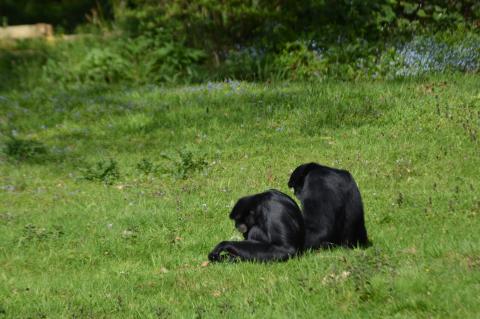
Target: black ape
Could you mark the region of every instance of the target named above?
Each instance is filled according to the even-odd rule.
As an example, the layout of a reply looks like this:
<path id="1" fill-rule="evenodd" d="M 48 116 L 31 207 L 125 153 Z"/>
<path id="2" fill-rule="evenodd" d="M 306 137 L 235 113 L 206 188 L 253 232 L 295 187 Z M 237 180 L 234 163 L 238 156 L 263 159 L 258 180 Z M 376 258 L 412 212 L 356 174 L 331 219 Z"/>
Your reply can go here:
<path id="1" fill-rule="evenodd" d="M 308 163 L 297 167 L 292 174 L 288 183 L 289 188 L 294 188 L 295 196 L 302 202 L 305 227 L 304 249 L 329 247 L 333 245 L 339 245 L 349 247 L 368 245 L 367 232 L 364 223 L 364 214 L 361 196 L 357 185 L 348 171 L 331 168 L 314 163 Z"/>
<path id="2" fill-rule="evenodd" d="M 230 218 L 235 221 L 236 228 L 243 233 L 245 241 L 224 241 L 218 244 L 208 256 L 209 260 L 214 261 L 234 260 L 261 261 L 268 261 L 273 260 L 278 261 L 285 260 L 293 256 L 302 249 L 304 238 L 304 227 L 301 212 L 298 206 L 292 198 L 276 190 L 270 190 L 265 192 L 241 198 L 235 205 L 230 214 Z"/>

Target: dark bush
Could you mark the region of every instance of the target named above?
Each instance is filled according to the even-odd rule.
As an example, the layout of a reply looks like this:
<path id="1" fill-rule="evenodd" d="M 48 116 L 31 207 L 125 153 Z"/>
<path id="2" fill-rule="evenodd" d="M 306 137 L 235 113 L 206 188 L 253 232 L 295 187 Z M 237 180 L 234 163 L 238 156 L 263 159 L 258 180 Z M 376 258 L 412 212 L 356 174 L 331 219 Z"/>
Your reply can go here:
<path id="1" fill-rule="evenodd" d="M 452 32 L 462 35 L 456 39 L 461 42 L 468 35 L 479 35 L 480 4 L 473 0 L 434 0 L 430 1 L 368 0 L 245 1 L 241 0 L 216 1 L 212 0 L 197 1 L 177 0 L 160 1 L 152 0 L 119 0 L 108 2 L 115 15 L 98 16 L 109 23 L 91 22 L 89 26 L 77 30 L 97 30 L 94 36 L 81 36 L 72 41 L 59 41 L 54 46 L 42 48 L 42 55 L 34 64 L 43 68 L 36 67 L 26 62 L 12 64 L 14 54 L 0 54 L 0 78 L 10 79 L 1 83 L 7 89 L 6 83 L 30 84 L 25 73 L 36 73 L 31 78 L 46 80 L 52 84 L 102 83 L 180 83 L 230 79 L 255 80 L 290 79 L 295 80 L 321 79 L 327 77 L 354 79 L 365 77 L 400 76 L 413 73 L 393 70 L 397 68 L 413 68 L 408 52 L 431 49 L 414 42 L 420 37 L 426 38 Z M 443 71 L 478 71 L 474 44 L 457 51 L 447 59 L 453 61 Z M 435 39 L 433 46 L 444 47 L 443 39 Z M 101 0 L 95 7 L 98 12 L 105 5 Z M 426 69 L 437 72 L 439 68 L 430 66 Z M 10 52 L 16 52 L 18 48 L 10 48 Z M 32 52 L 24 49 L 27 57 Z M 37 76 L 40 68 L 43 76 Z"/>

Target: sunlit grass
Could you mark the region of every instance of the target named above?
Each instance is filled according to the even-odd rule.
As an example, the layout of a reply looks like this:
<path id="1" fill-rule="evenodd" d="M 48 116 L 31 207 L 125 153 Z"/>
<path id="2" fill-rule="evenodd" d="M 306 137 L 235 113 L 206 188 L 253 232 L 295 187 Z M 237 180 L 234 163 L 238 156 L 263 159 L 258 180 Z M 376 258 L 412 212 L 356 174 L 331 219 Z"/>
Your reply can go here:
<path id="1" fill-rule="evenodd" d="M 467 75 L 399 82 L 329 82 L 314 84 L 252 84 L 235 82 L 175 88 L 79 88 L 63 91 L 39 88 L 31 92 L 11 91 L 0 96 L 0 122 L 3 134 L 0 173 L 0 317 L 135 317 L 142 318 L 185 317 L 350 317 L 394 317 L 475 318 L 480 311 L 480 181 L 480 78 Z M 227 215 L 237 198 L 273 187 L 291 194 L 286 185 L 291 170 L 308 160 L 350 170 L 358 183 L 364 199 L 367 227 L 374 246 L 365 250 L 338 250 L 315 252 L 281 264 L 205 264 L 210 249 L 221 240 L 238 237 Z M 106 172 L 113 161 L 118 172 Z"/>

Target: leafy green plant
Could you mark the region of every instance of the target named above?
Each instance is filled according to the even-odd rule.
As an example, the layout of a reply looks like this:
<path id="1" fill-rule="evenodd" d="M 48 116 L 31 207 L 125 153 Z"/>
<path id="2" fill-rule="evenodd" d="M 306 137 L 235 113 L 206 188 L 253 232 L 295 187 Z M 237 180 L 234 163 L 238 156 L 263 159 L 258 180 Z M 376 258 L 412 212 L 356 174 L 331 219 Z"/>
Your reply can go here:
<path id="1" fill-rule="evenodd" d="M 93 181 L 102 182 L 107 185 L 110 185 L 120 178 L 120 170 L 116 161 L 112 159 L 108 161 L 102 160 L 97 162 L 94 164 L 82 169 L 82 178 L 89 181 Z"/>
<path id="2" fill-rule="evenodd" d="M 191 151 L 187 149 L 183 149 L 178 151 L 176 156 L 172 156 L 167 154 L 163 154 L 162 156 L 170 161 L 172 166 L 169 171 L 174 177 L 182 179 L 186 179 L 191 174 L 195 172 L 200 171 L 205 168 L 208 164 L 204 155 L 196 155 Z"/>
<path id="3" fill-rule="evenodd" d="M 305 80 L 319 78 L 325 73 L 326 69 L 325 61 L 319 53 L 309 49 L 305 43 L 296 41 L 298 42 L 287 43 L 285 47 L 275 59 L 275 65 L 277 66 L 280 77 L 295 80 Z"/>
<path id="4" fill-rule="evenodd" d="M 197 77 L 195 65 L 204 57 L 203 51 L 184 47 L 173 42 L 169 42 L 160 47 L 154 49 L 150 52 L 148 61 L 147 59 L 148 77 L 157 82 L 169 82 L 173 83 L 178 82 L 181 80 L 191 80 Z"/>
<path id="5" fill-rule="evenodd" d="M 149 175 L 155 172 L 157 168 L 155 164 L 149 161 L 148 159 L 144 158 L 139 162 L 137 163 L 136 168 L 138 170 L 144 174 L 145 175 Z"/>
<path id="6" fill-rule="evenodd" d="M 128 79 L 129 75 L 129 64 L 121 55 L 109 48 L 102 49 L 98 48 L 94 48 L 88 53 L 78 67 L 77 73 L 82 82 L 100 82 L 113 83 Z"/>

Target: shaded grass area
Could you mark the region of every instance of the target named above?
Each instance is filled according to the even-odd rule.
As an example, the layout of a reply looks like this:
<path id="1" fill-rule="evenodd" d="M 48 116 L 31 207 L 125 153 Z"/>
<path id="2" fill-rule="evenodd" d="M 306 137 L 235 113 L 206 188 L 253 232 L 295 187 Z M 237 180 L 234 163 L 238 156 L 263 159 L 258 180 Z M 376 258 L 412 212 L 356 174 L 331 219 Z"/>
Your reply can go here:
<path id="1" fill-rule="evenodd" d="M 233 82 L 173 88 L 78 87 L 68 90 L 38 88 L 32 91 L 8 91 L 0 96 L 1 153 L 0 190 L 0 317 L 128 317 L 151 318 L 186 317 L 309 317 L 321 315 L 329 317 L 397 317 L 474 318 L 480 310 L 480 219 L 480 155 L 480 79 L 466 75 L 397 82 L 327 82 L 315 84 L 253 84 Z M 237 238 L 227 214 L 237 198 L 272 187 L 288 192 L 286 184 L 291 170 L 308 160 L 351 170 L 364 196 L 367 228 L 374 245 L 366 250 L 337 250 L 308 253 L 300 258 L 277 264 L 240 264 L 204 265 L 208 251 L 222 239 Z"/>

